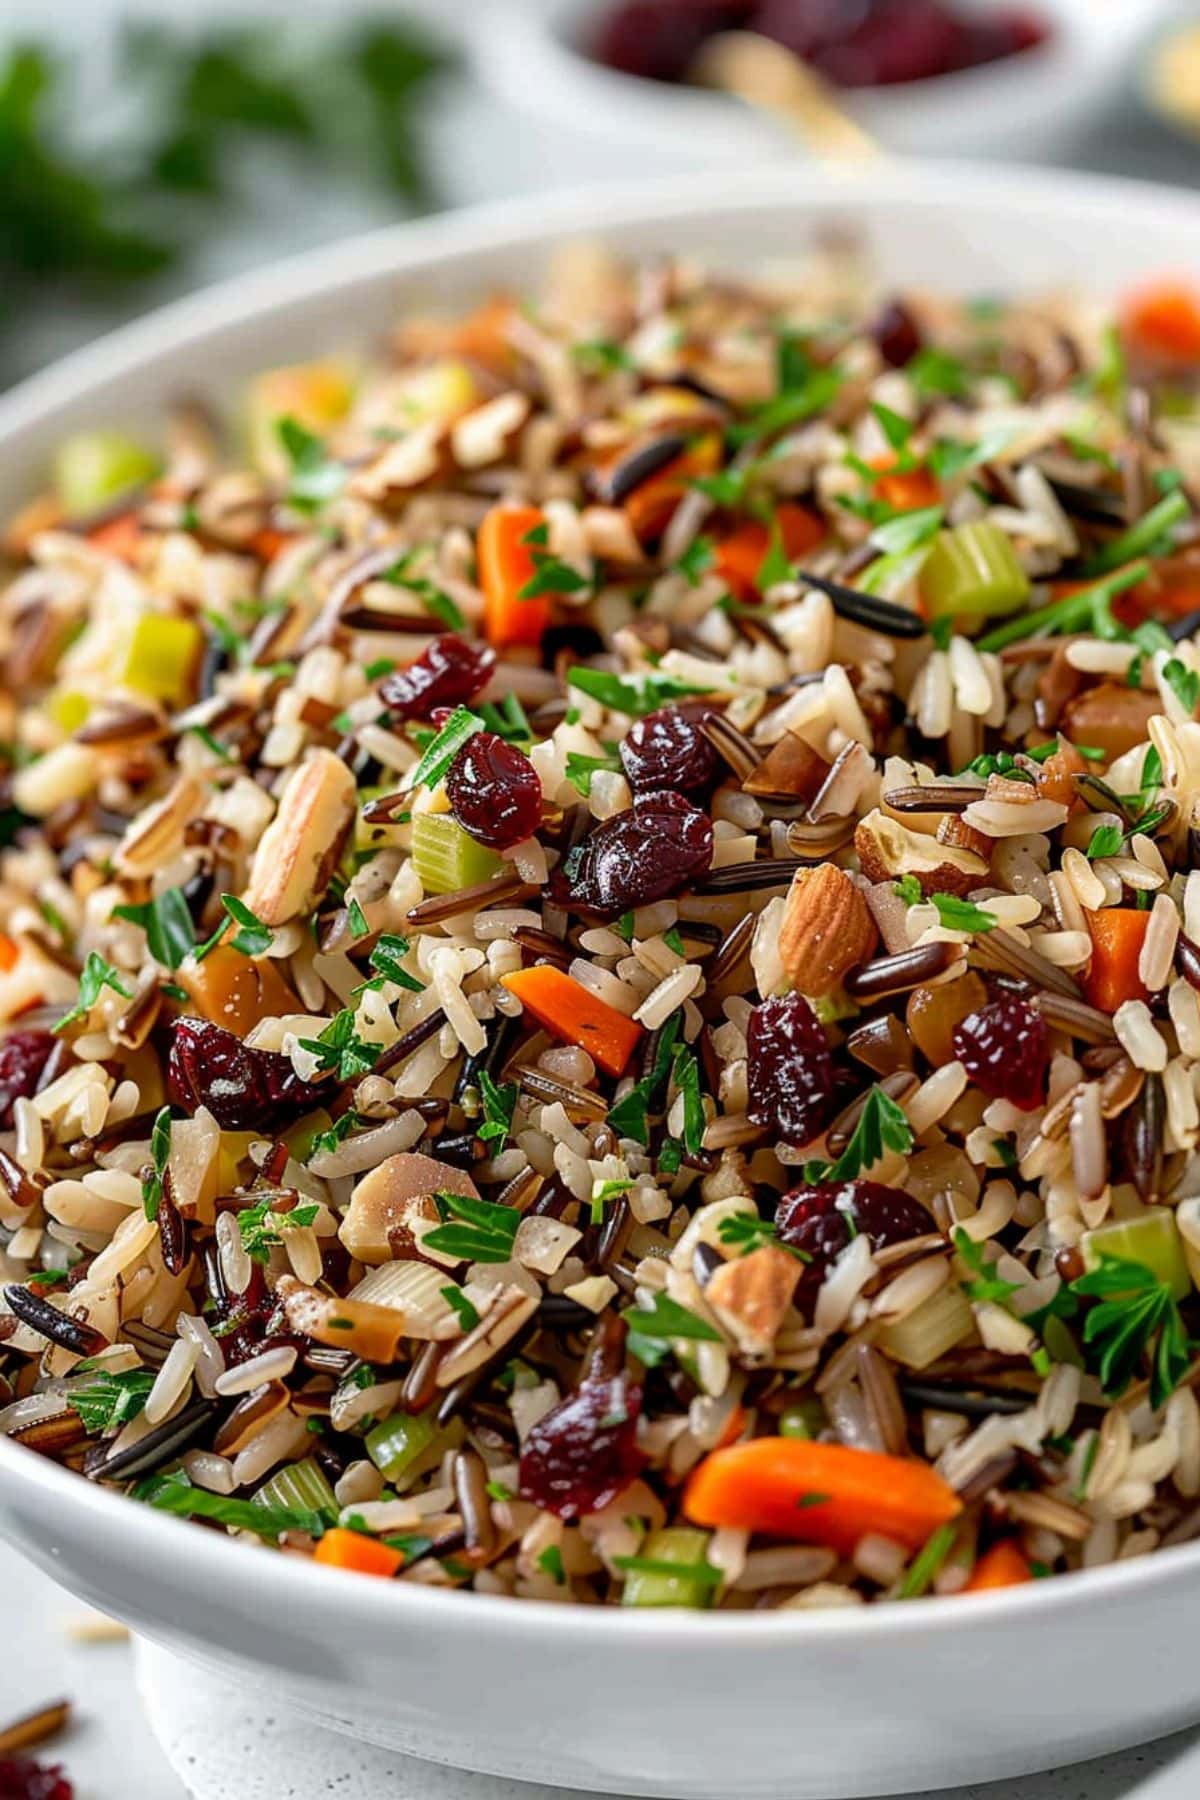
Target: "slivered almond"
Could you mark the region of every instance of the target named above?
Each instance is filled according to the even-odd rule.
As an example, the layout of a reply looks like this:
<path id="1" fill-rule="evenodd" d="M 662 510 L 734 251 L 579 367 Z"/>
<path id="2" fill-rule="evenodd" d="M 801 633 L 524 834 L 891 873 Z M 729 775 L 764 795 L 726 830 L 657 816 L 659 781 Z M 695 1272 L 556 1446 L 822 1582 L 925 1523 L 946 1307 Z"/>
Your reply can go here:
<path id="1" fill-rule="evenodd" d="M 349 1350 L 368 1362 L 388 1365 L 396 1360 L 399 1343 L 405 1333 L 405 1316 L 399 1309 L 323 1293 L 285 1274 L 276 1284 L 276 1296 L 282 1306 L 287 1323 L 295 1331 L 325 1345 Z"/>
<path id="2" fill-rule="evenodd" d="M 986 860 L 989 856 L 993 841 L 975 827 L 967 824 L 961 815 L 947 814 L 940 821 L 935 835 L 939 843 L 974 853 Z"/>
<path id="3" fill-rule="evenodd" d="M 283 790 L 276 815 L 258 843 L 244 900 L 246 905 L 268 926 L 276 926 L 311 909 L 324 890 L 340 851 L 341 841 L 353 817 L 357 789 L 351 771 L 332 751 L 319 748 L 297 769 Z"/>
<path id="4" fill-rule="evenodd" d="M 988 864 L 984 857 L 972 851 L 930 841 L 929 837 L 913 832 L 876 809 L 863 818 L 856 829 L 855 846 L 863 872 L 872 883 L 893 880 L 910 873 L 918 880 L 924 893 L 944 892 L 962 897 L 981 884 L 988 872 Z"/>
<path id="5" fill-rule="evenodd" d="M 781 960 L 797 991 L 816 998 L 833 992 L 851 968 L 865 961 L 874 949 L 878 934 L 865 897 L 846 872 L 832 863 L 797 871 L 787 898 L 778 940 Z"/>
<path id="6" fill-rule="evenodd" d="M 366 1265 L 378 1265 L 399 1257 L 410 1256 L 418 1246 L 419 1233 L 413 1228 L 423 1221 L 435 1222 L 439 1217 L 432 1196 L 442 1191 L 478 1200 L 477 1187 L 464 1171 L 416 1152 L 400 1152 L 389 1157 L 358 1181 L 338 1234 L 348 1252 Z"/>
<path id="7" fill-rule="evenodd" d="M 714 1271 L 704 1290 L 705 1299 L 730 1332 L 742 1354 L 756 1356 L 768 1353 L 791 1303 L 801 1272 L 800 1261 L 775 1245 L 763 1245 L 743 1256 L 724 1262 Z"/>

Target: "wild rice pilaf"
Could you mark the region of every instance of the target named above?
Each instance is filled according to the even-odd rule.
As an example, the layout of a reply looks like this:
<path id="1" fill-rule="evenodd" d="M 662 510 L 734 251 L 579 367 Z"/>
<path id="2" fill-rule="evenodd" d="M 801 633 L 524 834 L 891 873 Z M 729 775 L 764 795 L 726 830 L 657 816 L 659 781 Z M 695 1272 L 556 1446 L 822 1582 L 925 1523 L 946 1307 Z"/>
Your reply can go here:
<path id="1" fill-rule="evenodd" d="M 1138 1555 L 1200 1531 L 1200 1304 L 1200 721 L 1198 307 L 1186 291 L 1143 292 L 1114 325 L 1074 297 L 1019 304 L 877 295 L 846 244 L 782 277 L 738 282 L 666 261 L 632 271 L 582 249 L 559 261 L 536 308 L 497 297 L 463 320 L 408 320 L 374 361 L 273 369 L 253 382 L 236 457 L 195 402 L 174 414 L 161 459 L 113 430 L 64 443 L 51 488 L 8 526 L 13 575 L 0 600 L 7 846 L 0 872 L 0 1429 L 34 1450 L 154 1505 L 325 1563 L 475 1592 L 642 1606 L 809 1608 L 995 1587 Z"/>

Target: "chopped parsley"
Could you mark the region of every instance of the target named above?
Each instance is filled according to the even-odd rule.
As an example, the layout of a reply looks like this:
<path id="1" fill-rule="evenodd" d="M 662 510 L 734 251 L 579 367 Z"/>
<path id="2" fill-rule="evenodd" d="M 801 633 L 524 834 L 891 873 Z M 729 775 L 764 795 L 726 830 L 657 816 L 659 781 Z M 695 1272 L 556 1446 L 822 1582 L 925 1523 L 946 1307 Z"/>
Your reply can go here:
<path id="1" fill-rule="evenodd" d="M 785 1250 L 801 1262 L 811 1262 L 811 1256 L 800 1248 L 780 1242 L 775 1222 L 747 1212 L 737 1212 L 721 1219 L 718 1223 L 718 1237 L 723 1244 L 737 1250 L 739 1254 L 746 1255 L 766 1245 L 773 1245 Z"/>
<path id="2" fill-rule="evenodd" d="M 585 373 L 601 375 L 623 370 L 629 371 L 637 368 L 634 360 L 622 344 L 606 337 L 575 341 L 570 347 L 570 355 Z"/>
<path id="3" fill-rule="evenodd" d="M 468 1296 L 455 1284 L 448 1284 L 439 1290 L 441 1296 L 456 1314 L 462 1327 L 464 1333 L 470 1333 L 480 1322 L 480 1315 Z"/>
<path id="4" fill-rule="evenodd" d="M 559 558 L 555 557 L 546 547 L 549 536 L 549 526 L 544 522 L 532 528 L 520 541 L 530 548 L 534 571 L 533 576 L 518 590 L 517 599 L 529 599 L 548 594 L 570 594 L 588 591 L 593 585 L 593 581 Z"/>
<path id="5" fill-rule="evenodd" d="M 242 1246 L 249 1258 L 256 1263 L 265 1264 L 269 1261 L 271 1250 L 283 1242 L 282 1232 L 310 1227 L 318 1216 L 319 1206 L 315 1203 L 298 1205 L 288 1212 L 273 1211 L 273 1196 L 237 1213 L 237 1220 Z"/>
<path id="6" fill-rule="evenodd" d="M 360 939 L 369 935 L 370 929 L 360 904 L 356 898 L 350 897 L 347 902 L 347 921 L 355 939 Z"/>
<path id="7" fill-rule="evenodd" d="M 618 1137 L 630 1138 L 645 1146 L 649 1140 L 648 1113 L 664 1088 L 672 1070 L 681 1027 L 680 1015 L 673 1014 L 658 1037 L 653 1064 L 649 1072 L 635 1083 L 630 1091 L 614 1103 L 608 1114 L 608 1124 Z"/>
<path id="8" fill-rule="evenodd" d="M 593 776 L 598 772 L 620 772 L 622 764 L 615 746 L 603 756 L 595 757 L 569 751 L 566 759 L 565 776 L 583 797 L 590 797 Z"/>
<path id="9" fill-rule="evenodd" d="M 422 1235 L 422 1247 L 458 1260 L 485 1263 L 502 1263 L 510 1260 L 521 1215 L 510 1207 L 447 1192 L 439 1192 L 433 1197 L 442 1223 Z"/>
<path id="10" fill-rule="evenodd" d="M 87 1017 L 106 987 L 127 999 L 132 998 L 133 990 L 123 975 L 95 951 L 90 951 L 81 972 L 76 1002 L 51 1029 L 56 1035 L 78 1020 Z"/>
<path id="11" fill-rule="evenodd" d="M 937 534 L 944 521 L 944 508 L 939 505 L 905 510 L 873 528 L 870 539 L 871 544 L 885 555 L 902 555 L 923 546 Z"/>
<path id="12" fill-rule="evenodd" d="M 1120 854 L 1125 840 L 1125 832 L 1122 826 L 1105 824 L 1100 826 L 1093 832 L 1086 851 L 1087 859 L 1094 860 Z"/>
<path id="13" fill-rule="evenodd" d="M 357 1113 L 351 1108 L 336 1119 L 330 1128 L 314 1137 L 310 1146 L 308 1160 L 318 1155 L 333 1152 L 362 1122 Z"/>
<path id="14" fill-rule="evenodd" d="M 689 585 L 697 587 L 703 575 L 711 570 L 715 563 L 715 552 L 712 540 L 702 535 L 698 535 L 672 566 L 674 570 L 684 575 Z"/>
<path id="15" fill-rule="evenodd" d="M 77 1414 L 90 1435 L 99 1435 L 125 1425 L 141 1413 L 155 1378 L 152 1372 L 139 1368 L 115 1373 L 98 1370 L 83 1383 L 70 1389 L 66 1396 L 68 1403 Z"/>
<path id="16" fill-rule="evenodd" d="M 1006 1306 L 1013 1293 L 1017 1292 L 1020 1284 L 1002 1280 L 992 1272 L 993 1266 L 986 1258 L 983 1244 L 976 1243 L 960 1225 L 954 1232 L 954 1244 L 957 1255 L 971 1274 L 971 1279 L 961 1283 L 964 1294 L 972 1301 Z"/>
<path id="17" fill-rule="evenodd" d="M 450 596 L 430 580 L 413 573 L 414 563 L 420 559 L 424 552 L 421 546 L 406 552 L 381 578 L 411 593 L 420 600 L 425 609 L 449 630 L 462 631 L 467 623 L 460 609 Z"/>
<path id="18" fill-rule="evenodd" d="M 631 1179 L 626 1177 L 594 1181 L 590 1205 L 590 1220 L 593 1225 L 602 1224 L 607 1204 L 627 1192 L 633 1184 Z"/>
<path id="19" fill-rule="evenodd" d="M 319 1538 L 333 1521 L 319 1510 L 269 1505 L 217 1494 L 192 1485 L 180 1471 L 165 1475 L 155 1475 L 140 1483 L 134 1488 L 134 1497 L 158 1509 L 183 1517 L 201 1517 L 235 1529 L 250 1531 L 273 1542 L 285 1531 L 298 1531 Z"/>
<path id="20" fill-rule="evenodd" d="M 870 1091 L 851 1137 L 841 1155 L 831 1164 L 819 1161 L 805 1164 L 805 1181 L 847 1182 L 855 1179 L 881 1159 L 885 1150 L 906 1155 L 913 1145 L 913 1131 L 903 1110 L 876 1085 Z"/>
<path id="21" fill-rule="evenodd" d="M 903 1600 L 921 1597 L 927 1592 L 947 1559 L 954 1544 L 957 1531 L 956 1525 L 947 1524 L 934 1531 L 908 1567 L 897 1588 L 897 1598 Z"/>
<path id="22" fill-rule="evenodd" d="M 496 1146 L 492 1154 L 498 1153 L 503 1148 L 511 1133 L 515 1107 L 518 1096 L 518 1084 L 514 1082 L 498 1085 L 486 1069 L 480 1069 L 478 1083 L 483 1112 L 482 1122 L 475 1127 L 475 1136 L 484 1144 Z"/>
<path id="23" fill-rule="evenodd" d="M 1100 1251 L 1100 1265 L 1071 1283 L 1072 1294 L 1095 1299 L 1097 1304 L 1088 1311 L 1083 1328 L 1083 1342 L 1096 1359 L 1096 1367 L 1106 1398 L 1116 1398 L 1126 1390 L 1146 1355 L 1150 1360 L 1150 1395 L 1152 1407 L 1159 1408 L 1180 1383 L 1189 1366 L 1192 1346 L 1171 1289 L 1143 1264 Z"/>
<path id="24" fill-rule="evenodd" d="M 356 1029 L 356 1009 L 344 1008 L 323 1028 L 317 1039 L 300 1039 L 300 1046 L 317 1058 L 318 1073 L 335 1070 L 339 1081 L 349 1081 L 371 1072 L 384 1047 L 379 1043 L 360 1039 Z"/>
<path id="25" fill-rule="evenodd" d="M 695 1053 L 685 1045 L 676 1045 L 672 1070 L 673 1081 L 684 1099 L 683 1141 L 685 1149 L 689 1154 L 696 1154 L 701 1149 L 707 1124 L 701 1093 L 699 1064 Z"/>
<path id="26" fill-rule="evenodd" d="M 1177 657 L 1173 657 L 1162 667 L 1162 675 L 1186 712 L 1193 715 L 1200 700 L 1200 673 L 1191 670 Z"/>
<path id="27" fill-rule="evenodd" d="M 568 672 L 566 678 L 568 685 L 578 688 L 612 710 L 639 717 L 657 709 L 668 701 L 712 691 L 666 674 L 651 672 L 637 677 L 637 685 L 610 672 L 576 664 Z"/>
<path id="28" fill-rule="evenodd" d="M 369 956 L 369 965 L 375 972 L 375 979 L 362 985 L 376 990 L 386 980 L 408 991 L 424 992 L 423 984 L 402 967 L 402 960 L 410 948 L 409 939 L 399 934 L 384 933 L 380 936 Z"/>
<path id="29" fill-rule="evenodd" d="M 928 346 L 917 351 L 906 366 L 906 373 L 918 395 L 923 399 L 935 396 L 961 398 L 967 392 L 967 372 L 961 360 L 944 350 Z"/>
<path id="30" fill-rule="evenodd" d="M 153 1221 L 157 1219 L 162 1199 L 165 1174 L 170 1154 L 172 1122 L 170 1108 L 164 1105 L 159 1111 L 155 1119 L 150 1138 L 151 1172 L 142 1182 L 142 1197 L 146 1219 Z"/>
<path id="31" fill-rule="evenodd" d="M 540 1554 L 537 1559 L 538 1568 L 552 1578 L 558 1586 L 566 1585 L 566 1575 L 561 1548 L 556 1545 L 549 1545 Z"/>
<path id="32" fill-rule="evenodd" d="M 628 1349 L 647 1367 L 655 1367 L 665 1359 L 675 1341 L 688 1340 L 722 1342 L 720 1333 L 710 1324 L 662 1292 L 655 1294 L 649 1309 L 631 1308 L 623 1314 L 628 1327 Z"/>
<path id="33" fill-rule="evenodd" d="M 193 724 L 186 728 L 189 733 L 197 738 L 219 760 L 226 763 L 232 763 L 235 759 L 231 751 L 206 727 L 200 724 Z"/>
<path id="34" fill-rule="evenodd" d="M 341 492 L 346 480 L 345 465 L 329 457 L 323 440 L 310 432 L 293 417 L 286 415 L 276 420 L 275 428 L 280 443 L 291 463 L 291 476 L 286 499 L 295 511 L 311 515 Z"/>
<path id="35" fill-rule="evenodd" d="M 150 954 L 157 963 L 174 971 L 195 947 L 195 935 L 191 914 L 181 888 L 172 887 L 144 904 L 124 904 L 113 907 L 112 916 L 139 926 L 144 930 Z"/>

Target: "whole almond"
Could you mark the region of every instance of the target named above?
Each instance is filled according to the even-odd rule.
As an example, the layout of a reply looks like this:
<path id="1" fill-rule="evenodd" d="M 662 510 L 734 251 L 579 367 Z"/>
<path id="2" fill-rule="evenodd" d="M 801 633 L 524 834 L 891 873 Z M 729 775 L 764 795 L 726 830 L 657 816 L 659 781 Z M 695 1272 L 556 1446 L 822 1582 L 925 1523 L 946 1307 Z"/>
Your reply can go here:
<path id="1" fill-rule="evenodd" d="M 831 863 L 797 871 L 788 895 L 779 936 L 780 957 L 795 989 L 811 998 L 832 994 L 849 970 L 867 960 L 877 943 L 877 930 L 864 895 L 845 871 Z"/>

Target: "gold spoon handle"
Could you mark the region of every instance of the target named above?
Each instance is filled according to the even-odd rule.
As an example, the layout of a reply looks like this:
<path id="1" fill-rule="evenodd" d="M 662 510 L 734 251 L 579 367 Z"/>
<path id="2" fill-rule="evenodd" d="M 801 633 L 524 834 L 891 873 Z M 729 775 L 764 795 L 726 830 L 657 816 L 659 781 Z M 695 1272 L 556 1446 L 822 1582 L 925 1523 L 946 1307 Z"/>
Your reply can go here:
<path id="1" fill-rule="evenodd" d="M 880 144 L 843 109 L 826 83 L 811 67 L 779 44 L 753 31 L 733 31 L 716 34 L 704 43 L 689 70 L 689 79 L 730 92 L 751 106 L 780 119 L 801 136 L 812 153 L 822 160 L 843 163 L 878 159 L 887 155 Z"/>

